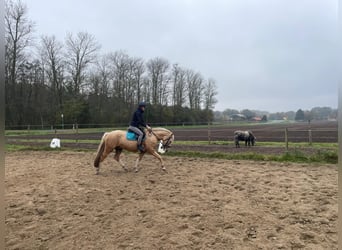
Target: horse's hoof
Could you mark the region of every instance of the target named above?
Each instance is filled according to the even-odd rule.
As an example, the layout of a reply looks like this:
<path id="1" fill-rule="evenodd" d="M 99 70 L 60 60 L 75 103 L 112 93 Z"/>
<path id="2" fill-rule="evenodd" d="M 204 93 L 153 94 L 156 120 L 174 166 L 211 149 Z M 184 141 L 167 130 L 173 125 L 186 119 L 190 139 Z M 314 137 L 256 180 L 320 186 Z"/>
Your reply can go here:
<path id="1" fill-rule="evenodd" d="M 139 172 L 139 169 L 135 169 L 134 173 L 135 171 L 135 173 Z"/>

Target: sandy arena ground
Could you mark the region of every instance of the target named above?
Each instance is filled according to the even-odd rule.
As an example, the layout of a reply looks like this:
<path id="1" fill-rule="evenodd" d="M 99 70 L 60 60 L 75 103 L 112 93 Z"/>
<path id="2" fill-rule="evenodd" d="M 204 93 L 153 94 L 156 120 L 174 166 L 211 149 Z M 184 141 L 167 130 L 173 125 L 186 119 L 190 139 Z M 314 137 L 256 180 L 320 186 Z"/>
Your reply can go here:
<path id="1" fill-rule="evenodd" d="M 100 175 L 96 176 L 92 164 L 96 152 L 33 152 L 6 152 L 5 164 L 6 170 L 5 186 L 6 216 L 6 249 L 186 249 L 325 249 L 337 249 L 337 189 L 337 165 L 317 165 L 246 161 L 164 157 L 168 173 L 163 173 L 159 167 L 158 161 L 148 155 L 143 157 L 140 173 L 126 172 L 111 157 L 106 159 L 101 166 Z M 128 166 L 133 166 L 136 155 L 125 153 L 124 158 Z"/>

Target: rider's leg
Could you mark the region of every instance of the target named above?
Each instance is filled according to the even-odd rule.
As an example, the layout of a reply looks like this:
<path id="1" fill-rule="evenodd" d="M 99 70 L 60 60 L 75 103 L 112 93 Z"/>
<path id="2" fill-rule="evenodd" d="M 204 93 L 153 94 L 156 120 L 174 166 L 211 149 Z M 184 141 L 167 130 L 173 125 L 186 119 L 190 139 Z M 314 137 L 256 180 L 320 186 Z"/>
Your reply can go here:
<path id="1" fill-rule="evenodd" d="M 139 149 L 142 148 L 143 148 L 142 143 L 143 134 L 141 131 L 141 135 L 140 133 L 137 141 L 137 142 Z"/>
<path id="2" fill-rule="evenodd" d="M 135 133 L 139 135 L 138 136 L 137 145 L 139 150 L 142 151 L 144 150 L 143 146 L 141 144 L 143 136 L 143 133 L 139 128 L 130 126 L 129 129 Z"/>

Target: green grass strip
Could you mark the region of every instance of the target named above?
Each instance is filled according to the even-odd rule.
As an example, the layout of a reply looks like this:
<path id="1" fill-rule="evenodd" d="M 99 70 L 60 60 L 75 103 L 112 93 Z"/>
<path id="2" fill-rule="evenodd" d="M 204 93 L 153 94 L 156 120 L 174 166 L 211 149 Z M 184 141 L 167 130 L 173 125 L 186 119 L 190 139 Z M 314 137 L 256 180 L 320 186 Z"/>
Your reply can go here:
<path id="1" fill-rule="evenodd" d="M 293 152 L 287 152 L 283 154 L 279 155 L 273 155 L 253 153 L 233 153 L 233 154 L 218 152 L 210 152 L 208 153 L 204 152 L 188 151 L 182 152 L 176 151 L 170 151 L 165 155 L 169 156 L 190 157 L 195 158 L 221 159 L 230 160 L 242 160 L 265 161 L 287 162 L 306 163 L 321 163 L 338 164 L 338 155 L 337 150 L 320 150 L 315 154 L 311 155 L 307 155 L 297 149 Z M 94 149 L 76 148 L 58 148 L 54 149 L 47 146 L 30 146 L 18 145 L 6 144 L 6 152 L 17 151 L 78 151 L 95 152 Z"/>
<path id="2" fill-rule="evenodd" d="M 319 152 L 315 155 L 307 156 L 302 152 L 298 151 L 292 152 L 288 152 L 281 155 L 273 155 L 253 153 L 246 153 L 230 154 L 218 152 L 212 152 L 208 153 L 200 152 L 189 151 L 183 152 L 171 152 L 173 151 L 167 153 L 167 155 L 172 156 L 186 157 L 199 158 L 207 158 L 211 159 L 213 158 L 217 159 L 234 160 L 242 160 L 265 161 L 287 162 L 306 163 L 322 163 L 337 164 L 338 160 L 338 156 L 337 152 L 331 151 L 323 152 Z"/>

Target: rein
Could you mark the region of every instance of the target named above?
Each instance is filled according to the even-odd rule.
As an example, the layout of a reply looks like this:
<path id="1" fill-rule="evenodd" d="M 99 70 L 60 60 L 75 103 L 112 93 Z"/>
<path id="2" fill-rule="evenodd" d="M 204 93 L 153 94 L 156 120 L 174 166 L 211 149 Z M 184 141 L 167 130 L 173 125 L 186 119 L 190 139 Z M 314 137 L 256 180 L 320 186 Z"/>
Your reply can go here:
<path id="1" fill-rule="evenodd" d="M 157 139 L 158 140 L 163 142 L 162 144 L 163 148 L 165 148 L 169 147 L 171 136 L 172 138 L 173 134 L 172 131 L 169 137 L 168 137 L 165 143 L 164 144 L 164 140 L 156 135 L 152 130 L 151 132 Z"/>

